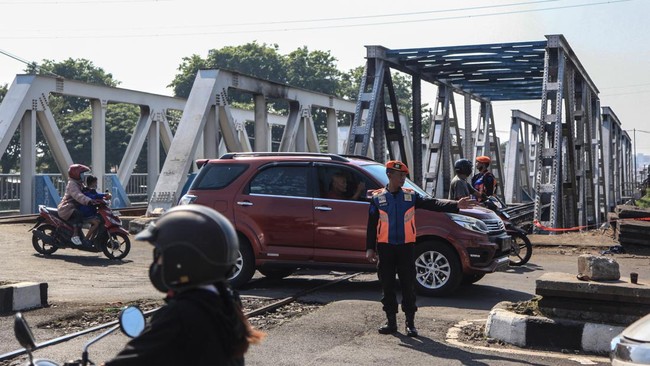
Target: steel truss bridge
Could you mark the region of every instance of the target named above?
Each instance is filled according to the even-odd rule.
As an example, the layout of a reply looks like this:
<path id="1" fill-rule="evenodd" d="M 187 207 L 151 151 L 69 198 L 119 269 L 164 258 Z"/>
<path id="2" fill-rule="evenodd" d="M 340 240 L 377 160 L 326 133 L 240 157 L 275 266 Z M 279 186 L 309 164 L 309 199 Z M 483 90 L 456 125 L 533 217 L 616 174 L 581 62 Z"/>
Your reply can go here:
<path id="1" fill-rule="evenodd" d="M 530 198 L 534 203 L 534 219 L 548 228 L 566 228 L 598 224 L 606 218 L 606 213 L 625 197 L 632 195 L 634 174 L 632 146 L 629 136 L 610 107 L 600 107 L 597 88 L 564 37 L 560 35 L 549 35 L 543 41 L 406 49 L 389 49 L 379 46 L 367 46 L 367 60 L 359 94 L 355 117 L 348 140 L 347 152 L 366 155 L 371 144 L 370 136 L 385 136 L 372 140 L 375 159 L 383 159 L 379 152 L 387 149 L 390 157 L 405 156 L 402 129 L 387 120 L 384 105 L 396 109 L 397 102 L 391 77 L 391 68 L 412 76 L 413 179 L 437 197 L 446 197 L 453 173 L 453 162 L 457 159 L 488 155 L 493 158 L 492 171 L 501 185 L 498 193 L 509 203 L 518 203 Z M 510 135 L 505 154 L 501 151 L 495 128 L 492 101 L 513 101 L 518 100 L 539 100 L 541 113 L 538 118 L 513 110 Z M 426 140 L 417 137 L 422 136 L 421 85 L 422 81 L 435 84 L 438 89 L 432 123 Z M 462 135 L 455 100 L 457 94 L 464 100 L 464 127 Z M 470 101 L 479 102 L 478 126 L 472 131 Z M 365 110 L 368 116 L 366 121 L 359 118 Z"/>
<path id="2" fill-rule="evenodd" d="M 226 152 L 251 151 L 271 151 L 270 124 L 284 125 L 284 129 L 278 150 L 282 152 L 317 152 L 321 151 L 313 120 L 315 110 L 324 110 L 327 116 L 328 152 L 367 155 L 383 162 L 388 158 L 404 159 L 412 168 L 412 178 L 437 197 L 446 197 L 456 159 L 487 155 L 493 156 L 492 170 L 500 183 L 498 194 L 509 203 L 534 202 L 534 218 L 549 227 L 570 227 L 600 223 L 614 206 L 633 193 L 632 143 L 610 106 L 601 108 L 596 87 L 563 36 L 550 35 L 543 41 L 411 49 L 389 49 L 379 46 L 367 46 L 367 60 L 357 103 L 331 96 L 264 80 L 225 70 L 200 70 L 187 100 L 124 89 L 92 85 L 76 81 L 35 75 L 17 75 L 0 107 L 0 152 L 5 152 L 15 131 L 20 131 L 21 141 L 20 183 L 22 192 L 32 192 L 20 196 L 20 213 L 32 213 L 44 197 L 40 192 L 49 188 L 36 172 L 36 127 L 40 127 L 63 176 L 72 160 L 48 104 L 49 95 L 69 95 L 90 99 L 92 111 L 92 169 L 105 187 L 121 193 L 132 175 L 136 160 L 147 140 L 147 167 L 160 167 L 160 147 L 168 154 L 160 170 L 149 169 L 147 181 L 148 214 L 163 212 L 176 204 L 197 158 L 218 156 Z M 125 103 L 140 106 L 140 115 L 116 175 L 111 177 L 106 172 L 105 111 L 109 103 Z M 514 109 L 506 151 L 502 152 L 496 133 L 491 101 L 540 100 L 541 114 L 535 117 Z M 412 76 L 412 122 L 399 114 L 391 74 L 393 69 Z M 422 82 L 433 83 L 437 88 L 435 107 L 428 136 L 422 137 Z M 228 93 L 232 89 L 253 95 L 254 111 L 244 111 L 229 106 Z M 343 152 L 338 150 L 340 114 L 350 114 L 353 120 Z M 268 100 L 283 100 L 289 105 L 286 117 L 268 113 Z M 167 117 L 169 110 L 183 111 L 176 134 L 172 136 Z M 464 129 L 460 127 L 455 98 L 463 99 Z M 253 121 L 255 138 L 252 147 L 244 126 L 245 121 Z M 471 103 L 479 103 L 477 126 L 472 128 Z M 50 193 L 51 200 L 59 199 L 55 192 Z M 130 204 L 124 193 L 123 205 Z"/>

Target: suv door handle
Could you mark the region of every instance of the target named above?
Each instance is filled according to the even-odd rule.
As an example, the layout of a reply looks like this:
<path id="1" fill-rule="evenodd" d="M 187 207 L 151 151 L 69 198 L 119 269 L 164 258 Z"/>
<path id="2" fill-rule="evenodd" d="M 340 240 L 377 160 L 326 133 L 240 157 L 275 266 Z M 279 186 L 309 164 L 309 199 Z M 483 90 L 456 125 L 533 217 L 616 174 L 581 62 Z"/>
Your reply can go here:
<path id="1" fill-rule="evenodd" d="M 331 211 L 332 209 L 331 207 L 325 206 L 315 206 L 315 209 L 321 211 Z"/>
<path id="2" fill-rule="evenodd" d="M 238 204 L 236 205 L 245 206 L 254 206 L 252 205 L 254 204 L 249 201 L 240 201 L 236 202 Z"/>

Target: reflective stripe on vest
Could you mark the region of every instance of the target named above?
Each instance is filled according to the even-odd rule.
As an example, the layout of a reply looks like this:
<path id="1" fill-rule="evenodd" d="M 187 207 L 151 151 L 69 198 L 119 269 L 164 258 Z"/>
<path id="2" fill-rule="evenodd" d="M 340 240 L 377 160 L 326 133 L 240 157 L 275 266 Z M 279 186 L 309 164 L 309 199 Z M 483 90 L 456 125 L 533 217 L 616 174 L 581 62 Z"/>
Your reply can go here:
<path id="1" fill-rule="evenodd" d="M 375 204 L 379 210 L 379 219 L 377 227 L 377 242 L 395 244 L 411 243 L 416 241 L 415 212 L 415 202 L 416 198 L 415 194 L 412 190 L 404 188 L 395 197 L 384 188 L 373 192 L 373 199 Z"/>

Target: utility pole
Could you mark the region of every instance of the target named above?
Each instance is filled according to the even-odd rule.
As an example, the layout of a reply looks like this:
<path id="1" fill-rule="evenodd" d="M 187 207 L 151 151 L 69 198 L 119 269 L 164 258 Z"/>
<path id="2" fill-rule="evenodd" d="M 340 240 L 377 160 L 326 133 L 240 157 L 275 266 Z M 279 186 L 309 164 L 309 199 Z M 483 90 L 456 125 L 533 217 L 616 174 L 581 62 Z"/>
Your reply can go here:
<path id="1" fill-rule="evenodd" d="M 637 161 L 637 157 L 636 148 L 637 144 L 636 143 L 636 130 L 634 127 L 633 132 L 634 154 L 634 169 L 635 175 L 634 179 L 635 183 L 635 186 L 638 185 L 639 181 L 638 180 Z"/>

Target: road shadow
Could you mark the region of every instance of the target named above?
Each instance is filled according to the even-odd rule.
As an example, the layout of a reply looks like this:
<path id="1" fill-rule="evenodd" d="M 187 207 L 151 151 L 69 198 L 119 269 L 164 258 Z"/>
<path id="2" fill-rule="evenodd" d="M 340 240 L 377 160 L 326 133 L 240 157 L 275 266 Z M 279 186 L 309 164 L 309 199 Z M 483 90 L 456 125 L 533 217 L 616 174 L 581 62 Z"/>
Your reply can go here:
<path id="1" fill-rule="evenodd" d="M 118 266 L 134 262 L 127 259 L 117 260 L 113 260 L 109 259 L 98 253 L 97 256 L 80 255 L 76 255 L 56 254 L 47 255 L 47 256 L 39 254 L 34 254 L 34 256 L 40 258 L 50 260 L 62 260 L 66 262 L 73 263 L 83 266 L 92 267 L 99 267 Z"/>
<path id="2" fill-rule="evenodd" d="M 418 307 L 444 306 L 476 310 L 490 310 L 498 303 L 502 301 L 516 302 L 529 300 L 534 296 L 529 293 L 487 285 L 479 283 L 461 286 L 451 295 L 444 297 L 429 297 L 421 295 L 417 295 L 417 303 Z M 301 276 L 290 276 L 283 279 L 274 279 L 260 278 L 250 282 L 239 290 L 242 295 L 259 296 L 279 298 L 292 296 L 299 292 L 324 285 L 332 281 L 331 277 L 327 278 L 314 276 L 305 277 Z M 366 275 L 363 279 L 353 278 L 321 289 L 314 293 L 301 296 L 302 299 L 318 302 L 322 298 L 326 302 L 348 300 L 380 301 L 381 297 L 381 285 L 375 275 L 369 280 Z M 398 287 L 398 302 L 400 297 L 400 291 Z"/>
<path id="3" fill-rule="evenodd" d="M 485 366 L 497 364 L 501 364 L 506 362 L 521 365 L 529 365 L 542 366 L 547 364 L 529 362 L 521 359 L 521 356 L 513 357 L 503 356 L 484 353 L 476 353 L 460 348 L 453 347 L 448 345 L 443 342 L 437 342 L 427 337 L 421 336 L 415 338 L 411 338 L 401 334 L 394 335 L 401 340 L 400 346 L 406 348 L 433 356 L 437 359 L 448 359 L 450 363 L 455 364 L 459 362 L 463 365 L 472 366 Z"/>

